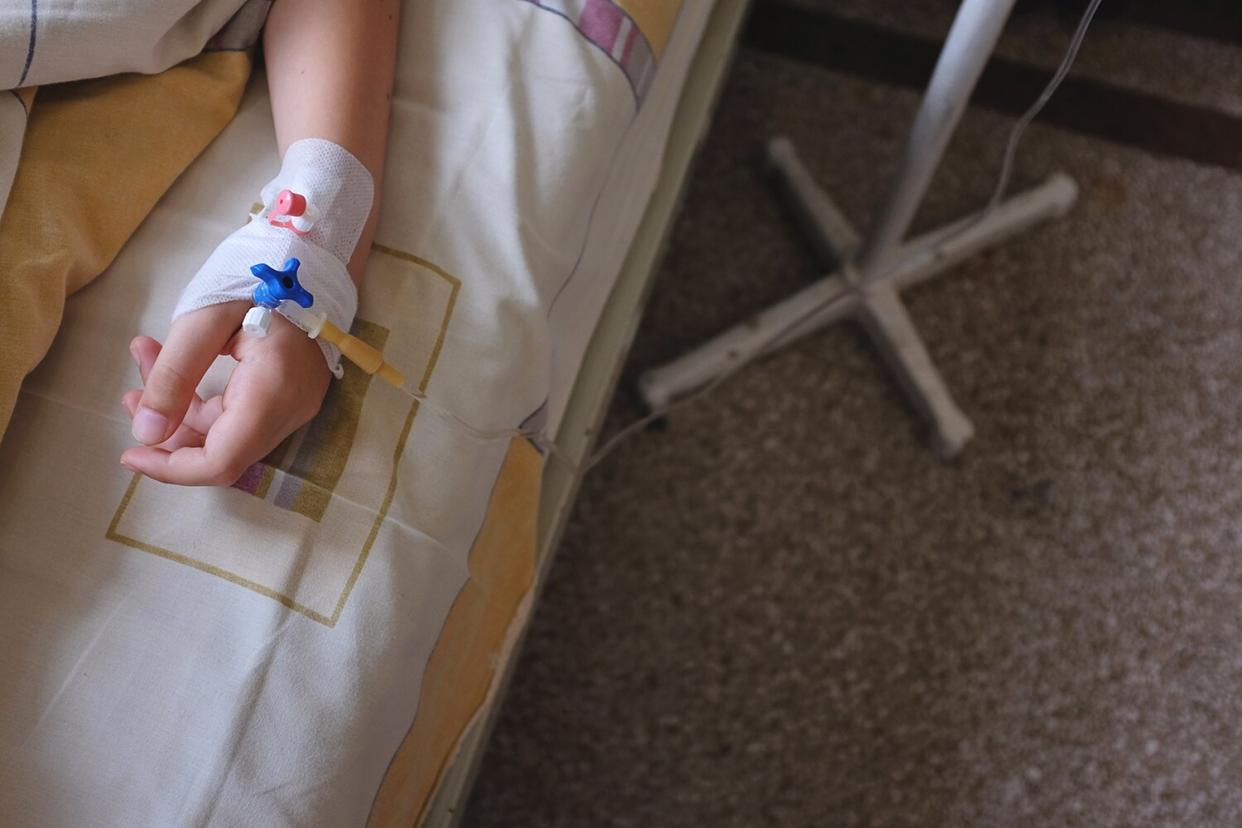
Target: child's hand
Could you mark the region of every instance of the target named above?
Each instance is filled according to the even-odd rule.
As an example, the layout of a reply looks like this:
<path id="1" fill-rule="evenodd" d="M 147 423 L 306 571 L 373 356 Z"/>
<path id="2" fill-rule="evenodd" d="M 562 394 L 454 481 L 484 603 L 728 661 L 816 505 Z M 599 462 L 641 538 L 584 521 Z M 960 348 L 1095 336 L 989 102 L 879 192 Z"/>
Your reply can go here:
<path id="1" fill-rule="evenodd" d="M 251 466 L 317 413 L 332 377 L 318 345 L 279 314 L 274 314 L 270 333 L 262 338 L 243 334 L 238 330 L 250 303 L 231 302 L 203 308 L 178 318 L 171 327 L 166 346 L 145 335 L 137 337 L 129 345 L 146 388 L 125 393 L 122 402 L 133 419 L 133 436 L 145 445 L 126 450 L 120 458 L 123 466 L 165 483 L 230 486 Z M 223 394 L 203 401 L 195 388 L 218 354 L 227 354 L 238 360 Z"/>

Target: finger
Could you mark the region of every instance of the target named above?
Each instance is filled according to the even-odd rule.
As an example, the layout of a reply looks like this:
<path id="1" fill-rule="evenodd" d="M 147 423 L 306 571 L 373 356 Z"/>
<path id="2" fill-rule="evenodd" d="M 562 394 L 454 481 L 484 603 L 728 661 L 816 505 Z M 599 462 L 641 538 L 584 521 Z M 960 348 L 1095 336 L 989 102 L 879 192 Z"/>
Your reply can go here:
<path id="1" fill-rule="evenodd" d="M 151 337 L 140 334 L 132 339 L 129 348 L 131 354 L 139 370 L 141 378 L 144 382 L 162 347 L 158 341 Z"/>
<path id="2" fill-rule="evenodd" d="M 188 427 L 204 436 L 223 410 L 223 398 L 220 394 L 204 401 L 196 395 L 182 422 L 182 427 Z M 132 419 L 134 416 L 143 393 L 142 389 L 131 389 L 123 395 L 121 403 Z"/>
<path id="3" fill-rule="evenodd" d="M 225 303 L 200 309 L 178 318 L 171 328 L 166 346 L 159 350 L 146 372 L 144 392 L 133 417 L 132 435 L 141 443 L 154 446 L 169 438 L 181 424 L 194 398 L 197 385 L 224 345 L 232 335 L 244 314 L 244 303 Z M 140 368 L 153 349 L 141 337 L 132 344 Z"/>
<path id="4" fill-rule="evenodd" d="M 171 452 L 187 448 L 200 447 L 205 444 L 206 436 L 195 430 L 182 425 L 170 438 L 157 446 L 152 448 L 160 449 Z"/>
<path id="5" fill-rule="evenodd" d="M 142 395 L 142 389 L 131 389 L 124 394 L 120 402 L 132 419 Z"/>
<path id="6" fill-rule="evenodd" d="M 126 467 L 162 482 L 183 485 L 203 485 L 230 486 L 254 463 L 266 456 L 284 438 L 280 428 L 272 429 L 271 423 L 279 419 L 270 417 L 261 405 L 235 405 L 223 411 L 215 421 L 202 446 L 187 446 L 170 451 L 150 446 L 131 447 L 122 454 L 121 461 Z"/>
<path id="7" fill-rule="evenodd" d="M 217 395 L 205 401 L 195 392 L 182 422 L 199 433 L 201 442 L 201 435 L 205 435 L 222 410 L 222 395 Z M 161 344 L 153 338 L 146 336 L 138 336 L 131 341 L 130 352 L 139 369 L 144 384 L 162 349 Z M 122 398 L 122 403 L 133 419 L 143 392 L 142 389 L 128 391 Z"/>
<path id="8" fill-rule="evenodd" d="M 161 344 L 152 337 L 140 335 L 131 340 L 129 350 L 139 370 L 142 381 L 145 386 L 151 370 L 155 363 L 162 348 Z M 204 433 L 208 430 L 210 423 L 195 424 L 190 421 L 195 418 L 196 410 L 202 403 L 202 398 L 195 392 L 183 421 L 191 424 L 192 428 Z M 144 390 L 139 389 L 135 392 L 130 390 L 122 399 L 122 404 L 129 412 L 132 420 Z"/>
<path id="9" fill-rule="evenodd" d="M 145 383 L 146 377 L 163 347 L 159 341 L 149 336 L 139 335 L 132 340 L 129 347 L 131 355 L 135 362 Z M 238 329 L 220 351 L 220 355 L 228 355 L 234 341 L 240 333 Z"/>
<path id="10" fill-rule="evenodd" d="M 204 401 L 197 401 L 192 403 L 184 422 L 197 431 L 206 434 L 210 430 L 214 423 L 223 412 L 223 396 L 218 394 Z"/>
<path id="11" fill-rule="evenodd" d="M 169 451 L 188 446 L 201 446 L 205 441 L 205 435 L 211 423 L 202 416 L 203 404 L 197 402 L 192 405 L 182 424 L 167 441 L 160 443 L 158 447 Z M 142 394 L 142 390 L 137 389 L 126 392 L 122 399 L 122 405 L 132 418 Z M 195 419 L 202 420 L 208 423 L 200 427 L 195 424 Z M 214 397 L 213 401 L 218 405 L 219 397 Z"/>

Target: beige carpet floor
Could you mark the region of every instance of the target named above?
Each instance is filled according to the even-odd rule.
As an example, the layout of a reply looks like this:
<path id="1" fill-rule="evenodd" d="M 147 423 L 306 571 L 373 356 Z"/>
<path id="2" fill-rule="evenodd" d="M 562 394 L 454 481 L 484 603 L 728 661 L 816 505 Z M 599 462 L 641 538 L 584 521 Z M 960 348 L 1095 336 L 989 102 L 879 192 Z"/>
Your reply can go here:
<path id="1" fill-rule="evenodd" d="M 1073 826 L 1242 826 L 1242 175 L 1226 141 L 1242 123 L 1242 50 L 1233 3 L 1129 3 L 1097 22 L 1062 111 L 1031 129 L 1017 161 L 1017 186 L 1065 169 L 1082 187 L 1073 212 L 909 294 L 911 313 L 978 437 L 958 462 L 944 465 L 925 446 L 923 432 L 862 334 L 848 326 L 822 332 L 742 372 L 714 393 L 631 440 L 589 475 L 552 572 L 465 819 L 469 826 Z M 794 139 L 811 169 L 862 227 L 878 206 L 919 95 L 896 69 L 943 36 L 955 5 L 947 0 L 825 0 L 756 6 L 624 377 L 673 356 L 817 276 L 818 267 L 756 163 L 765 139 L 780 132 Z M 988 195 L 1013 108 L 998 102 L 970 107 L 918 223 L 926 227 L 972 210 Z M 1013 72 L 1054 66 L 1075 23 L 1074 14 L 1037 6 L 1012 20 L 999 53 Z M 811 21 L 825 38 L 854 26 L 900 48 L 884 59 L 809 58 L 781 45 L 787 22 Z M 608 416 L 613 431 L 643 412 L 623 389 Z"/>

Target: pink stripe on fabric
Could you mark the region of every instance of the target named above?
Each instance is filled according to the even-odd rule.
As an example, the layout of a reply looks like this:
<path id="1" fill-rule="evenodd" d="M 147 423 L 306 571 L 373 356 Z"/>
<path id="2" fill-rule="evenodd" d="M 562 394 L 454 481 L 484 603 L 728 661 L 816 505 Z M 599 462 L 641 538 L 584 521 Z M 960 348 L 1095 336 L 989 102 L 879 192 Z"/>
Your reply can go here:
<path id="1" fill-rule="evenodd" d="M 245 492 L 256 495 L 265 466 L 263 462 L 256 462 L 249 467 L 243 474 L 233 485 L 233 487 Z"/>
<path id="2" fill-rule="evenodd" d="M 624 48 L 619 62 L 622 67 L 628 67 L 634 44 L 638 38 L 639 32 L 637 25 L 632 25 L 628 34 Z"/>
<path id="3" fill-rule="evenodd" d="M 589 39 L 610 52 L 616 41 L 623 18 L 621 10 L 609 0 L 588 0 L 577 22 L 578 29 Z"/>

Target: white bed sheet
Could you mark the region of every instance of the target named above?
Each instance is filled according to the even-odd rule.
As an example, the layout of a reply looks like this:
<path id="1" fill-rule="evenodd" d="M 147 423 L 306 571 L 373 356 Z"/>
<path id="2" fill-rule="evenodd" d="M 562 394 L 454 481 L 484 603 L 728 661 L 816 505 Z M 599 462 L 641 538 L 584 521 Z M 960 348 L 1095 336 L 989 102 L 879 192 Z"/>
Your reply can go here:
<path id="1" fill-rule="evenodd" d="M 505 441 L 478 441 L 444 418 L 417 413 L 403 397 L 374 383 L 365 398 L 342 476 L 321 521 L 240 490 L 169 488 L 125 473 L 116 459 L 132 439 L 117 400 L 138 379 L 124 349 L 133 332 L 162 334 L 183 281 L 244 215 L 278 164 L 265 84 L 251 86 L 236 120 L 175 185 L 104 276 L 72 298 L 52 353 L 27 381 L 0 450 L 0 822 L 4 824 L 358 824 L 365 820 L 385 769 L 414 717 L 425 665 L 467 571 L 466 562 L 507 448 Z M 587 342 L 651 192 L 680 83 L 712 4 L 687 0 L 637 119 L 633 88 L 612 57 L 575 33 L 566 18 L 521 0 L 413 0 L 406 4 L 379 242 L 391 250 L 372 255 L 359 316 L 388 330 L 386 351 L 407 374 L 427 376 L 430 397 L 485 429 L 510 428 L 541 409 L 557 423 Z M 218 386 L 228 365 L 222 359 L 206 384 Z"/>
<path id="2" fill-rule="evenodd" d="M 550 434 L 557 434 L 584 352 L 623 264 L 659 176 L 665 148 L 684 80 L 716 0 L 687 0 L 682 5 L 675 28 L 661 58 L 659 71 L 638 113 L 617 150 L 609 176 L 595 203 L 583 251 L 571 278 L 553 304 L 549 320 L 555 343 L 547 421 Z"/>

